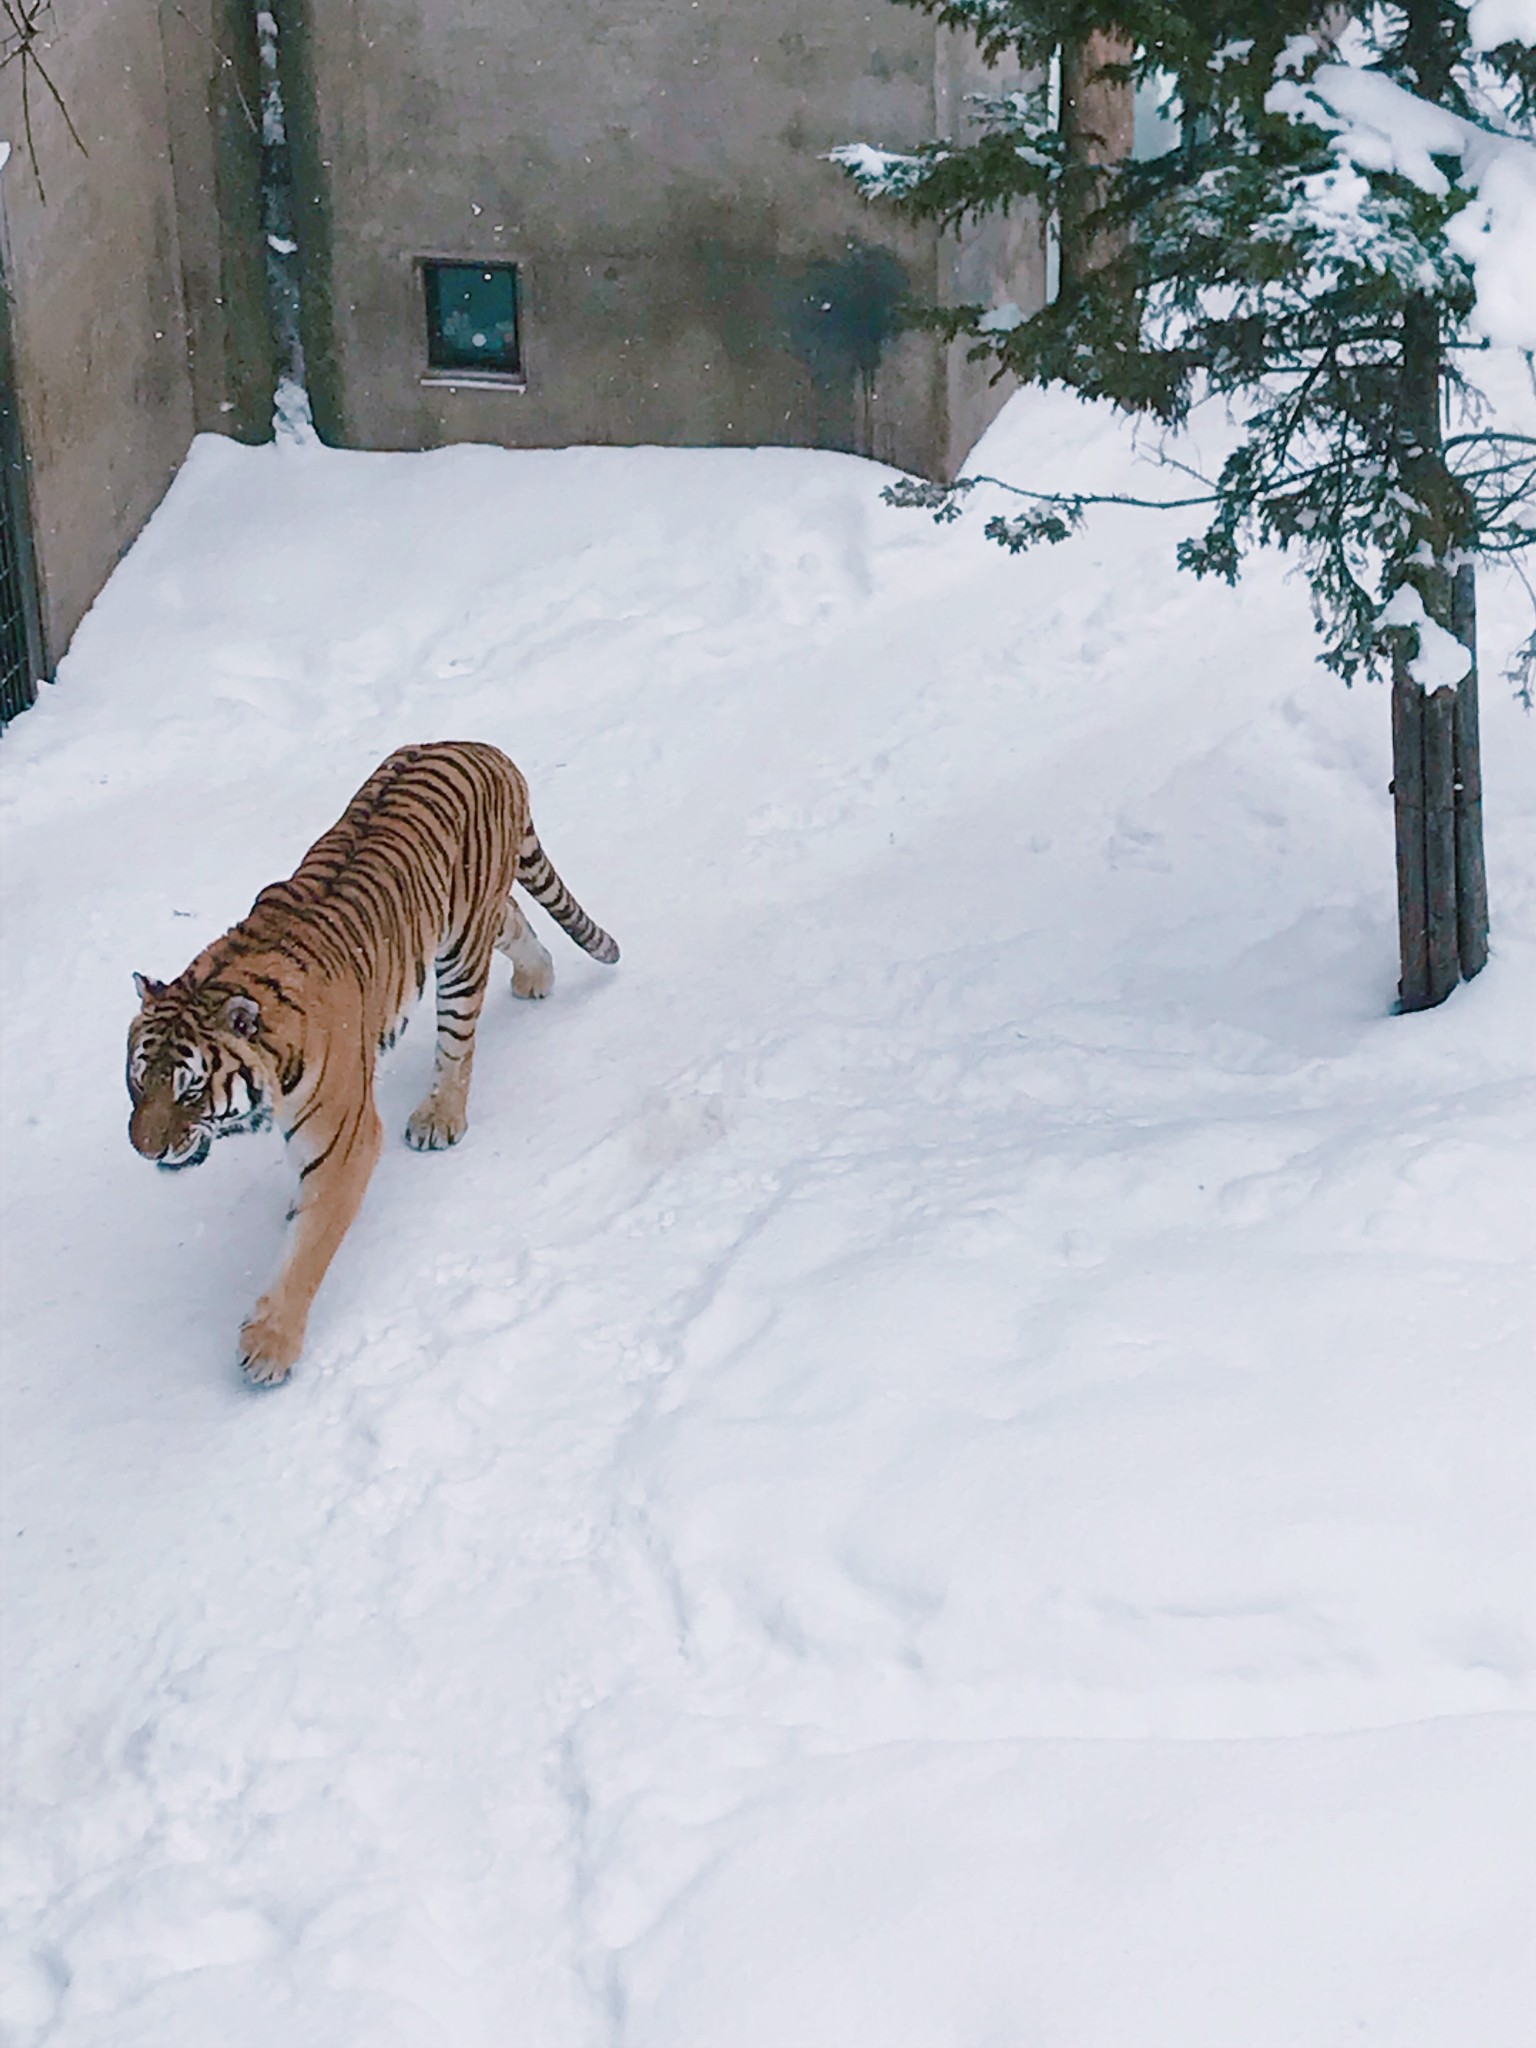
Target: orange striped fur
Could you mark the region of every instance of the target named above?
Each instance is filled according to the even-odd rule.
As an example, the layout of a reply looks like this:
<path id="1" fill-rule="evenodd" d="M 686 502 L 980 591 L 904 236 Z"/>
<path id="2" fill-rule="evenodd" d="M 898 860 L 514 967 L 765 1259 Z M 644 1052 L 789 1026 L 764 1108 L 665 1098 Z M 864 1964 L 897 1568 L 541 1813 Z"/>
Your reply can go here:
<path id="1" fill-rule="evenodd" d="M 487 743 L 447 742 L 400 749 L 379 767 L 288 879 L 262 890 L 250 912 L 167 986 L 136 975 L 141 1007 L 129 1033 L 130 1140 L 138 1151 L 168 1170 L 198 1165 L 217 1136 L 279 1124 L 300 1172 L 286 1262 L 241 1329 L 241 1363 L 253 1382 L 284 1380 L 300 1353 L 313 1296 L 360 1205 L 383 1141 L 373 1089 L 377 1053 L 393 1043 L 433 969 L 436 977 L 437 1041 L 433 1085 L 408 1122 L 406 1140 L 420 1150 L 453 1145 L 464 1133 L 477 1025 L 496 949 L 511 958 L 513 994 L 534 999 L 549 993 L 554 969 L 512 893 L 518 885 L 594 958 L 614 963 L 619 947 L 577 904 L 549 861 L 531 823 L 526 782 L 511 760 Z"/>

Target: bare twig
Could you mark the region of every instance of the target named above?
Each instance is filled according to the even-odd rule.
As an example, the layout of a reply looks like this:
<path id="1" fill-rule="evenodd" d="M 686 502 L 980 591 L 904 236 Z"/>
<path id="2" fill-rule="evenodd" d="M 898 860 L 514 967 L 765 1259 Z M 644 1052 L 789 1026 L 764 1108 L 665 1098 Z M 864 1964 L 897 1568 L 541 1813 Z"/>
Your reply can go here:
<path id="1" fill-rule="evenodd" d="M 43 19 L 51 10 L 51 0 L 0 0 L 0 71 L 14 62 L 19 69 L 24 142 L 41 201 L 47 200 L 36 143 L 32 115 L 32 80 L 34 73 L 56 105 L 69 135 L 83 155 L 89 153 L 59 90 L 40 52 L 43 42 Z"/>
<path id="2" fill-rule="evenodd" d="M 199 23 L 193 20 L 175 0 L 170 0 L 171 11 L 210 46 L 221 68 L 229 72 L 232 86 L 248 127 L 254 136 L 261 133 L 260 123 L 242 88 L 235 60 L 222 48 L 217 39 Z"/>

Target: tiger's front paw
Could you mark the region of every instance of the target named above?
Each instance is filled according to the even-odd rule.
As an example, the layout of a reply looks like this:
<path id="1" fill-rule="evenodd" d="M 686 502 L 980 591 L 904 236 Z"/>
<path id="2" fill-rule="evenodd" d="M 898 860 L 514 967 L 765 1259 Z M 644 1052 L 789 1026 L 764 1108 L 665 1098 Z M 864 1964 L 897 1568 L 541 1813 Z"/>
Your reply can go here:
<path id="1" fill-rule="evenodd" d="M 304 1332 L 302 1324 L 296 1328 L 286 1319 L 259 1304 L 257 1308 L 242 1327 L 240 1365 L 248 1380 L 257 1385 L 270 1386 L 282 1383 L 289 1375 L 302 1350 Z"/>
<path id="2" fill-rule="evenodd" d="M 461 1112 L 455 1115 L 432 1097 L 419 1106 L 409 1119 L 405 1132 L 406 1142 L 416 1150 L 446 1149 L 458 1143 L 467 1128 L 467 1117 Z"/>

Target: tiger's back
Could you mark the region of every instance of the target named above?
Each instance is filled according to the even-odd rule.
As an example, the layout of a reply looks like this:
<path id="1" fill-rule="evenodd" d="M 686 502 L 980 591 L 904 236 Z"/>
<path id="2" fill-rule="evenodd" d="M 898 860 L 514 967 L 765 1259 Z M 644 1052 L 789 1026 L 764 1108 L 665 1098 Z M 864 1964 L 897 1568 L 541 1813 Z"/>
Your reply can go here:
<path id="1" fill-rule="evenodd" d="M 508 757 L 484 742 L 450 742 L 399 749 L 375 770 L 338 819 L 310 848 L 291 877 L 262 890 L 247 918 L 221 941 L 232 960 L 277 945 L 305 954 L 313 968 L 329 978 L 353 978 L 368 997 L 376 1038 L 386 1041 L 423 989 L 428 969 L 445 946 L 493 947 L 527 839 L 533 839 L 526 780 Z"/>

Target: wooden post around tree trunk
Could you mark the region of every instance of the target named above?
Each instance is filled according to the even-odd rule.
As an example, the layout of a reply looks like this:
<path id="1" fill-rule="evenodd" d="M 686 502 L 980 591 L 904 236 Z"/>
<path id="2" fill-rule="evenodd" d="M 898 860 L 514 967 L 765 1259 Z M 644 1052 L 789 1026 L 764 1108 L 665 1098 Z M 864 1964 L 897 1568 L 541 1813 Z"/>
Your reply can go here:
<path id="1" fill-rule="evenodd" d="M 1475 680 L 1471 686 L 1472 725 L 1460 700 L 1466 685 L 1460 679 L 1426 696 L 1401 645 L 1393 653 L 1393 726 L 1403 1011 L 1426 1008 L 1444 1001 L 1460 979 L 1462 950 L 1461 859 L 1466 781 L 1458 772 L 1458 750 L 1475 730 Z M 1442 431 L 1444 368 L 1440 307 L 1427 293 L 1415 291 L 1403 303 L 1398 389 L 1398 476 L 1409 508 L 1413 566 L 1402 588 L 1417 598 L 1430 631 L 1417 634 L 1421 645 L 1449 632 L 1469 651 L 1470 587 L 1463 587 L 1458 614 L 1458 578 L 1449 566 L 1461 532 L 1456 487 L 1446 462 Z M 1410 28 L 1431 21 L 1410 6 Z"/>
<path id="2" fill-rule="evenodd" d="M 1412 1012 L 1429 1006 L 1428 927 L 1424 846 L 1424 694 L 1401 654 L 1394 654 L 1392 692 L 1393 784 L 1400 949 L 1399 1008 Z"/>
<path id="3" fill-rule="evenodd" d="M 1412 673 L 1404 656 L 1394 656 L 1392 699 L 1394 814 L 1395 818 L 1401 970 L 1399 1005 L 1404 1012 L 1433 1007 L 1444 1001 L 1460 980 L 1460 908 L 1458 886 L 1458 820 L 1455 759 L 1459 691 L 1447 687 L 1427 695 Z"/>
<path id="4" fill-rule="evenodd" d="M 1455 816 L 1455 853 L 1460 973 L 1469 981 L 1484 967 L 1488 956 L 1489 913 L 1483 837 L 1477 658 L 1475 570 L 1471 564 L 1462 564 L 1455 573 L 1452 597 L 1452 630 L 1468 651 L 1471 666 L 1457 693 L 1454 732 Z"/>
<path id="5" fill-rule="evenodd" d="M 1459 979 L 1454 731 L 1458 690 L 1443 688 L 1424 694 L 1422 721 L 1423 735 L 1427 1006 L 1438 1005 L 1452 992 Z"/>

